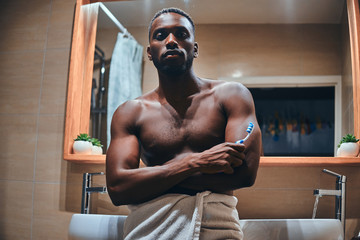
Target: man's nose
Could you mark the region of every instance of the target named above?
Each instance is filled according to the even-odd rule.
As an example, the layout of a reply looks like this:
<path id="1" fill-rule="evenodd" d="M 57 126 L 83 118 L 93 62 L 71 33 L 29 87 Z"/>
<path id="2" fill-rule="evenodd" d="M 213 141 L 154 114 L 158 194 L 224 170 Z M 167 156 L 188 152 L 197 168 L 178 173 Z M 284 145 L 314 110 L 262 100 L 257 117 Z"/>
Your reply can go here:
<path id="1" fill-rule="evenodd" d="M 178 44 L 174 35 L 175 34 L 170 33 L 167 38 L 166 41 L 166 46 L 168 49 L 172 49 L 177 47 L 178 45 Z"/>

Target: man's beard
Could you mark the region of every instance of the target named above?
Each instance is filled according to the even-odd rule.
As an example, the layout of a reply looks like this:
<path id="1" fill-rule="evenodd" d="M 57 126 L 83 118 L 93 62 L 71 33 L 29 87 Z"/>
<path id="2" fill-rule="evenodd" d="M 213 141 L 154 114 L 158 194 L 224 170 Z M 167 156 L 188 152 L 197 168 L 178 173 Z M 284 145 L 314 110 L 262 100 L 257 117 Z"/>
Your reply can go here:
<path id="1" fill-rule="evenodd" d="M 187 59 L 183 64 L 179 65 L 170 65 L 162 63 L 157 59 L 156 60 L 154 57 L 153 62 L 158 71 L 166 75 L 171 76 L 178 76 L 183 74 L 191 68 L 193 61 L 193 55 L 189 55 Z"/>

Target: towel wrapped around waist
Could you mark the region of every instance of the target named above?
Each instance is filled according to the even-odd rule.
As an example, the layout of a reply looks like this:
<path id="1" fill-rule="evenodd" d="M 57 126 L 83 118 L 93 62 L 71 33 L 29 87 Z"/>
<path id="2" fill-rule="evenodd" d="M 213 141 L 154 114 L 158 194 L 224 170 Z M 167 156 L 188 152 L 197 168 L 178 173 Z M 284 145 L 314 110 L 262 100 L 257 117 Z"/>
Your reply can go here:
<path id="1" fill-rule="evenodd" d="M 197 194 L 196 196 L 192 196 L 181 194 L 168 194 L 139 205 L 129 205 L 131 212 L 127 218 L 124 227 L 124 239 L 129 240 L 133 239 L 180 240 L 207 239 L 205 240 L 220 239 L 243 239 L 243 234 L 240 227 L 238 215 L 236 208 L 237 197 L 205 191 Z"/>

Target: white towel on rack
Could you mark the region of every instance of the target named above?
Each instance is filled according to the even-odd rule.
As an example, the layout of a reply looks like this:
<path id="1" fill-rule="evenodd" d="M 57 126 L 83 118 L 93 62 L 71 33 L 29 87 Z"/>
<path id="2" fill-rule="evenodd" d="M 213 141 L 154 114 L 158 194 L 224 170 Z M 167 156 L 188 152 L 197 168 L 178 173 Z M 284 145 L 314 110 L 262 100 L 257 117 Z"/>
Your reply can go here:
<path id="1" fill-rule="evenodd" d="M 126 33 L 118 33 L 117 40 L 113 52 L 110 65 L 108 90 L 107 113 L 107 147 L 110 142 L 110 127 L 113 114 L 119 105 L 128 100 L 134 99 L 142 94 L 141 86 L 142 72 L 142 66 L 143 46 L 139 45 L 134 38 L 127 36 Z"/>
<path id="2" fill-rule="evenodd" d="M 134 239 L 181 240 L 197 240 L 202 239 L 206 240 L 219 239 L 242 239 L 243 237 L 236 208 L 237 201 L 236 197 L 222 194 L 217 194 L 206 191 L 193 196 L 178 194 L 168 194 L 142 204 L 128 206 L 131 211 L 125 222 L 124 229 L 124 240 Z"/>

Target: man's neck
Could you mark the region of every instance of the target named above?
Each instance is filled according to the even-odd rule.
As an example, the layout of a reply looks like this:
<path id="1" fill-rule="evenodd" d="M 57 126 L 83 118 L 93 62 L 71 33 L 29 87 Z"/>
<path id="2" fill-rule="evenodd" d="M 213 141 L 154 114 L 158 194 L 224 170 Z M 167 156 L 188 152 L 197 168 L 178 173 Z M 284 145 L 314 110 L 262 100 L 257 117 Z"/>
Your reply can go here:
<path id="1" fill-rule="evenodd" d="M 190 96 L 200 91 L 201 86 L 201 81 L 195 74 L 191 68 L 190 70 L 185 73 L 181 75 L 175 76 L 166 75 L 160 72 L 159 73 L 159 84 L 158 93 L 160 98 L 164 98 L 168 101 L 177 101 L 186 100 Z"/>

